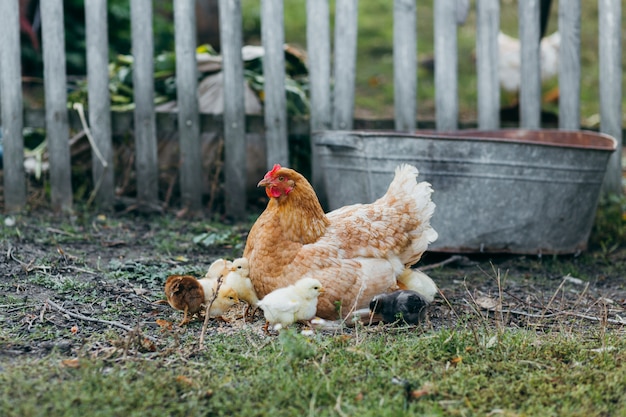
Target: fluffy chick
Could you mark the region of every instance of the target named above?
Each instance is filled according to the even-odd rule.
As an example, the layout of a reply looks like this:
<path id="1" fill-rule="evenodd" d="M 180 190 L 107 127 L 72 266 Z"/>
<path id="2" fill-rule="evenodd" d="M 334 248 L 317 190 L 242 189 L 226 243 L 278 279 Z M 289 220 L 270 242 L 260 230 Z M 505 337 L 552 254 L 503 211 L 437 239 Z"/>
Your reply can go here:
<path id="1" fill-rule="evenodd" d="M 204 288 L 195 277 L 187 275 L 170 275 L 165 282 L 165 294 L 169 305 L 175 309 L 184 311 L 184 315 L 182 320 L 179 324 L 179 327 L 191 321 L 188 315 L 192 316 L 200 311 L 205 300 Z"/>
<path id="2" fill-rule="evenodd" d="M 210 279 L 218 279 L 221 275 L 221 277 L 225 277 L 229 272 L 232 267 L 232 262 L 221 258 L 219 258 L 212 263 L 209 268 L 206 274 L 205 273 L 205 278 Z"/>
<path id="3" fill-rule="evenodd" d="M 438 292 L 438 287 L 430 277 L 424 273 L 420 271 L 407 268 L 397 277 L 397 283 L 400 290 L 409 290 L 417 292 L 424 298 L 427 303 L 431 303 Z"/>
<path id="4" fill-rule="evenodd" d="M 197 281 L 203 286 L 204 296 L 203 302 L 205 306 L 209 305 L 213 300 L 209 312 L 209 317 L 216 317 L 221 316 L 227 312 L 231 307 L 239 302 L 239 299 L 235 290 L 227 285 L 223 284 L 219 286 L 219 291 L 215 298 L 215 293 L 218 286 L 218 281 L 213 279 L 204 278 Z"/>
<path id="5" fill-rule="evenodd" d="M 244 319 L 247 315 L 250 307 L 256 310 L 259 301 L 253 285 L 249 277 L 249 264 L 247 258 L 238 258 L 233 261 L 229 272 L 225 279 L 225 284 L 235 290 L 240 300 L 245 301 L 248 305 L 244 313 Z"/>
<path id="6" fill-rule="evenodd" d="M 425 298 L 416 291 L 406 290 L 400 290 L 391 293 L 381 294 L 374 297 L 370 303 L 370 310 L 375 314 L 382 316 L 382 321 L 386 323 L 392 323 L 402 321 L 408 324 L 419 324 L 425 318 L 426 309 L 429 304 Z"/>
<path id="7" fill-rule="evenodd" d="M 258 306 L 263 310 L 266 321 L 265 330 L 270 326 L 275 330 L 280 324 L 280 328 L 284 328 L 297 321 L 309 321 L 314 317 L 317 309 L 318 296 L 324 292 L 322 285 L 317 279 L 307 278 L 302 278 L 292 285 L 274 290 L 265 296 L 262 300 L 258 302 Z"/>

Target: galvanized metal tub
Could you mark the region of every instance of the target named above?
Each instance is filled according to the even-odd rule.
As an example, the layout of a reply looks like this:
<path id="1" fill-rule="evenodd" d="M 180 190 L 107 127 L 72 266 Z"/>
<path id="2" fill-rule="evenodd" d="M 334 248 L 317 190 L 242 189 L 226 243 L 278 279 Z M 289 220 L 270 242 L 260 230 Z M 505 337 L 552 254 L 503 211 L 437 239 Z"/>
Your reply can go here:
<path id="1" fill-rule="evenodd" d="M 312 134 L 321 163 L 328 206 L 331 210 L 348 204 L 372 202 L 385 193 L 397 165 L 409 162 L 420 170 L 419 180 L 431 182 L 434 190 L 433 199 L 437 207 L 431 223 L 440 236 L 428 249 L 433 251 L 471 253 L 482 252 L 533 254 L 570 254 L 586 249 L 609 156 L 617 148 L 615 139 L 607 135 L 584 131 L 538 130 L 510 130 L 484 131 L 468 130 L 445 133 L 425 132 L 408 133 L 372 131 L 323 131 Z"/>

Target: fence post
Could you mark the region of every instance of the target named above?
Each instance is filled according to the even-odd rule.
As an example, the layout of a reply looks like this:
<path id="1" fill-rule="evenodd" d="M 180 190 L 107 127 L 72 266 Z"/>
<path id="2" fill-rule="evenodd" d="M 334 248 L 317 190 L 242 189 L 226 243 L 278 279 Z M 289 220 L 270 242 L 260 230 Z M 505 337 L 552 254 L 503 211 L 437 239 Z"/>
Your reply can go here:
<path id="1" fill-rule="evenodd" d="M 48 0 L 40 3 L 42 24 L 42 29 L 46 126 L 46 131 L 49 155 L 50 169 L 51 200 L 54 211 L 71 212 L 72 206 L 71 164 L 70 160 L 68 115 L 67 106 L 65 47 L 63 4 L 62 0 Z"/>
<path id="2" fill-rule="evenodd" d="M 333 113 L 333 119 L 332 123 L 333 129 L 351 130 L 353 126 L 355 86 L 358 12 L 358 0 L 337 0 L 335 8 L 334 76 Z"/>
<path id="3" fill-rule="evenodd" d="M 580 33 L 581 11 L 581 0 L 572 0 L 559 3 L 559 18 L 558 23 L 559 33 L 561 40 L 559 50 L 559 126 L 562 129 L 576 130 L 580 128 L 580 83 L 581 75 L 580 52 Z"/>
<path id="4" fill-rule="evenodd" d="M 600 128 L 601 132 L 611 135 L 617 140 L 618 145 L 616 150 L 610 157 L 603 185 L 603 193 L 622 195 L 621 185 L 622 177 L 621 163 L 622 153 L 622 79 L 621 12 L 621 0 L 598 0 L 599 30 L 599 65 L 600 109 L 601 121 Z"/>
<path id="5" fill-rule="evenodd" d="M 395 130 L 410 132 L 415 131 L 416 123 L 416 102 L 417 80 L 417 61 L 416 57 L 417 47 L 416 22 L 416 5 L 415 0 L 394 0 L 393 36 L 394 82 L 394 100 Z"/>
<path id="6" fill-rule="evenodd" d="M 436 130 L 445 131 L 458 129 L 458 58 L 457 35 L 457 7 L 456 0 L 438 0 L 434 2 L 435 60 L 435 90 L 436 112 Z"/>
<path id="7" fill-rule="evenodd" d="M 26 183 L 23 162 L 24 162 L 23 129 L 23 104 L 21 74 L 19 19 L 18 3 L 14 1 L 3 1 L 0 5 L 0 37 L 3 43 L 0 49 L 0 102 L 2 121 L 2 129 L 4 189 L 5 212 L 13 212 L 21 210 L 26 202 Z"/>
<path id="8" fill-rule="evenodd" d="M 477 20 L 476 25 L 476 52 L 478 107 L 478 125 L 481 130 L 494 130 L 500 127 L 499 113 L 500 103 L 500 92 L 498 68 L 499 64 L 498 38 L 500 9 L 499 0 L 477 0 L 476 5 Z"/>
<path id="9" fill-rule="evenodd" d="M 133 87 L 135 103 L 134 124 L 136 152 L 137 198 L 140 203 L 149 206 L 158 204 L 158 171 L 156 133 L 156 124 L 154 108 L 154 78 L 153 13 L 151 0 L 131 0 L 131 40 L 134 59 L 133 72 Z"/>
<path id="10" fill-rule="evenodd" d="M 224 95 L 224 134 L 225 148 L 224 153 L 225 203 L 226 213 L 235 218 L 243 218 L 245 214 L 247 167 L 245 125 L 244 83 L 242 53 L 242 13 L 240 0 L 219 0 L 221 51 L 223 61 L 224 91 L 229 93 Z"/>
<path id="11" fill-rule="evenodd" d="M 202 204 L 202 174 L 198 102 L 198 74 L 196 56 L 196 41 L 195 0 L 174 0 L 176 68 L 178 123 L 180 154 L 180 172 L 181 196 L 183 205 L 194 211 L 198 211 Z"/>
<path id="12" fill-rule="evenodd" d="M 94 186 L 96 191 L 96 203 L 103 209 L 112 209 L 115 197 L 114 182 L 113 149 L 111 133 L 111 122 L 109 84 L 108 59 L 107 0 L 92 0 L 85 3 L 88 95 L 90 129 L 97 149 L 92 149 L 92 166 Z"/>
<path id="13" fill-rule="evenodd" d="M 330 81 L 331 71 L 330 66 L 331 58 L 329 10 L 328 0 L 307 0 L 307 48 L 309 68 L 310 86 L 310 132 L 330 129 L 332 121 L 331 110 Z M 312 182 L 320 200 L 325 200 L 325 195 L 322 171 L 320 164 L 318 147 L 311 140 L 312 176 Z"/>
<path id="14" fill-rule="evenodd" d="M 264 48 L 263 65 L 263 74 L 265 82 L 264 89 L 265 96 L 264 103 L 265 130 L 267 157 L 266 165 L 269 170 L 276 162 L 284 166 L 289 164 L 285 86 L 284 30 L 284 13 L 283 0 L 261 0 L 261 27 L 262 43 Z"/>
<path id="15" fill-rule="evenodd" d="M 519 18 L 519 35 L 521 46 L 521 64 L 520 75 L 521 79 L 520 92 L 520 127 L 528 129 L 536 129 L 541 127 L 541 90 L 540 67 L 540 17 L 539 0 L 526 0 L 518 2 Z"/>

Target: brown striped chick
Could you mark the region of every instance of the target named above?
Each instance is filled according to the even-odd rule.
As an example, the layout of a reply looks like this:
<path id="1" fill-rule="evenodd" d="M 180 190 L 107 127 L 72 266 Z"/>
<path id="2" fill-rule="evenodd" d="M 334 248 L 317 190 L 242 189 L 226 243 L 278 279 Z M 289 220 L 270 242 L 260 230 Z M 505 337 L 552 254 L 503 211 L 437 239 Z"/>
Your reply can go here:
<path id="1" fill-rule="evenodd" d="M 200 312 L 205 301 L 205 293 L 203 287 L 195 277 L 187 275 L 172 275 L 167 278 L 165 285 L 165 294 L 167 298 L 167 303 L 173 308 L 184 312 L 183 318 L 179 324 L 179 326 L 186 324 L 190 321 L 188 315 L 192 316 Z"/>
<path id="2" fill-rule="evenodd" d="M 204 278 L 199 280 L 198 280 L 203 288 L 204 292 L 204 300 L 203 300 L 205 307 L 209 305 L 212 302 L 209 312 L 209 317 L 220 317 L 228 311 L 231 307 L 239 302 L 239 299 L 235 290 L 222 282 L 219 288 L 219 292 L 215 298 L 215 292 L 218 286 L 218 280 Z"/>
<path id="3" fill-rule="evenodd" d="M 257 308 L 259 300 L 254 289 L 254 287 L 249 277 L 249 264 L 247 258 L 238 258 L 233 261 L 229 272 L 225 279 L 225 284 L 236 291 L 239 299 L 246 302 L 247 306 L 244 312 L 244 321 L 249 314 L 250 307 L 252 307 L 252 316 Z"/>

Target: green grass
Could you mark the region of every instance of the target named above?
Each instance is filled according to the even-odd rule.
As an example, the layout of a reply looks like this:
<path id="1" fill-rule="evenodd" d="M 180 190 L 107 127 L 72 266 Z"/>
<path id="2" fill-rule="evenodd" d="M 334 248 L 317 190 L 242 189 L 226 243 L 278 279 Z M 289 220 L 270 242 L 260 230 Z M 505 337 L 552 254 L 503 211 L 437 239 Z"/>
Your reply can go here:
<path id="1" fill-rule="evenodd" d="M 120 355 L 104 360 L 81 356 L 77 363 L 63 363 L 63 356 L 53 355 L 45 359 L 5 363 L 0 378 L 0 414 L 7 416 L 154 415 L 246 415 L 250 416 L 337 415 L 382 416 L 413 415 L 504 415 L 581 416 L 622 415 L 626 412 L 624 352 L 626 339 L 616 332 L 561 333 L 538 335 L 531 331 L 482 327 L 474 330 L 461 328 L 422 333 L 418 331 L 370 332 L 350 336 L 317 335 L 310 339 L 289 331 L 274 339 L 262 339 L 246 330 L 234 335 L 211 337 L 205 351 L 195 352 L 164 349 L 155 353 L 136 353 L 124 359 Z"/>
<path id="2" fill-rule="evenodd" d="M 393 118 L 393 2 L 359 1 L 356 89 L 356 116 L 368 118 Z M 599 108 L 598 51 L 598 3 L 593 1 L 582 1 L 581 37 L 581 122 L 588 127 L 596 127 Z M 471 1 L 471 8 L 467 21 L 458 28 L 458 44 L 459 104 L 461 121 L 476 121 L 477 91 L 475 64 L 472 56 L 475 48 L 475 1 Z M 306 49 L 306 0 L 291 0 L 284 3 L 285 40 Z M 433 2 L 417 2 L 417 59 L 432 56 L 434 48 Z M 418 118 L 432 121 L 434 117 L 434 75 L 419 67 L 418 74 Z M 260 2 L 251 0 L 243 0 L 245 43 L 258 43 L 260 35 Z M 501 1 L 501 27 L 504 33 L 518 37 L 517 10 L 517 0 Z M 559 1 L 553 1 L 547 34 L 557 30 Z M 544 92 L 559 84 L 556 78 L 545 83 L 543 87 Z M 544 104 L 544 109 L 558 112 L 558 104 Z M 502 102 L 508 104 L 514 97 L 502 92 Z M 334 1 L 330 1 L 331 24 L 334 20 Z M 622 65 L 626 68 L 626 54 L 622 54 Z M 331 39 L 335 36 L 331 26 Z M 626 88 L 626 78 L 622 88 Z"/>

